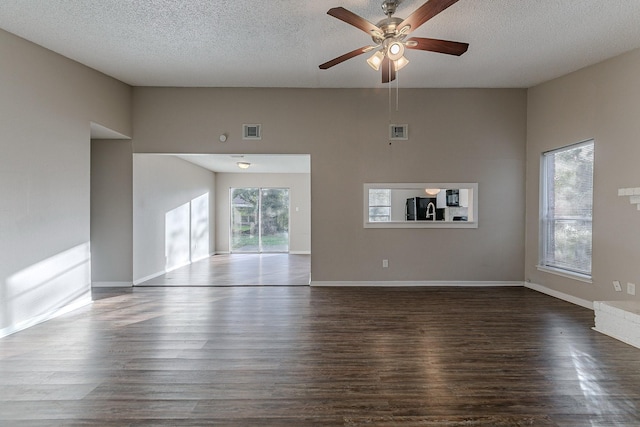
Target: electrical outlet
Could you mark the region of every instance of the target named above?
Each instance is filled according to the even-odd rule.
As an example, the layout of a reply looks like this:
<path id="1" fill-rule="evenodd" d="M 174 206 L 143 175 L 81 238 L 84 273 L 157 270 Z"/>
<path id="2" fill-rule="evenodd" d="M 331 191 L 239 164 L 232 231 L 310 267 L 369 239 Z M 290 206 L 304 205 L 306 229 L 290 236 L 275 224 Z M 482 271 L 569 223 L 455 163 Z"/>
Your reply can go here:
<path id="1" fill-rule="evenodd" d="M 388 268 L 389 264 L 388 263 L 388 259 L 383 259 L 382 262 L 382 267 L 384 268 Z"/>
<path id="2" fill-rule="evenodd" d="M 613 280 L 613 284 L 615 291 L 620 292 L 622 291 L 621 285 L 619 281 L 615 280 L 614 282 Z"/>
<path id="3" fill-rule="evenodd" d="M 631 283 L 627 283 L 627 293 L 631 295 L 635 295 L 635 284 Z"/>

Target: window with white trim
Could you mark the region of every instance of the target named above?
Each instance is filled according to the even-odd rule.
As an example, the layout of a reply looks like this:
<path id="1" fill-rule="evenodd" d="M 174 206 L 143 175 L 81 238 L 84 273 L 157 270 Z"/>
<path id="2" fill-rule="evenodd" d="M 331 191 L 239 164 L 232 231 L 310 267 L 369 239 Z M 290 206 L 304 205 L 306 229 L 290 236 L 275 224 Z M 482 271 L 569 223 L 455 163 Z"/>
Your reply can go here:
<path id="1" fill-rule="evenodd" d="M 584 142 L 543 153 L 542 158 L 541 183 L 541 212 L 540 267 L 584 278 L 590 278 L 592 266 L 592 218 L 593 194 L 594 140 Z"/>
<path id="2" fill-rule="evenodd" d="M 369 211 L 369 222 L 389 222 L 391 219 L 391 189 L 369 189 L 369 201 L 368 205 Z"/>

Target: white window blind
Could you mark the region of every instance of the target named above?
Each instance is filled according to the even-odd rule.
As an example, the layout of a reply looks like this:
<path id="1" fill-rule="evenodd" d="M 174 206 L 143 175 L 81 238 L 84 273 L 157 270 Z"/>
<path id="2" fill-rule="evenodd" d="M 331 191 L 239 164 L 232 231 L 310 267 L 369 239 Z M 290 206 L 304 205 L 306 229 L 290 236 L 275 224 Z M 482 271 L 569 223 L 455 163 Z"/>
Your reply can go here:
<path id="1" fill-rule="evenodd" d="M 544 153 L 542 159 L 541 199 L 542 205 L 540 266 L 546 267 L 584 276 L 591 276 L 592 258 L 592 218 L 593 194 L 594 140 L 585 142 Z"/>
<path id="2" fill-rule="evenodd" d="M 387 222 L 391 220 L 391 189 L 369 189 L 369 222 Z"/>

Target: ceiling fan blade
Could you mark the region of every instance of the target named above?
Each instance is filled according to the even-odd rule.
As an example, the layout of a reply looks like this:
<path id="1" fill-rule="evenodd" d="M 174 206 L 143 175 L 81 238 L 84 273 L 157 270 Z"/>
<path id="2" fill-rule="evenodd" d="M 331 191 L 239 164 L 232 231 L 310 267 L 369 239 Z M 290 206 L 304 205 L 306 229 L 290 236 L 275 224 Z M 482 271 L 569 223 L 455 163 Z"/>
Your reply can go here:
<path id="1" fill-rule="evenodd" d="M 382 83 L 388 83 L 396 79 L 396 73 L 395 66 L 386 55 L 382 62 L 380 67 L 382 71 Z"/>
<path id="2" fill-rule="evenodd" d="M 336 7 L 329 10 L 327 14 L 343 21 L 355 27 L 360 29 L 370 35 L 373 33 L 378 33 L 383 34 L 383 31 L 378 27 L 372 23 L 350 11 L 342 7 Z"/>
<path id="3" fill-rule="evenodd" d="M 408 25 L 411 27 L 407 33 L 415 30 L 420 26 L 450 6 L 456 3 L 459 0 L 429 0 L 416 10 L 401 23 L 396 27 L 400 29 Z"/>
<path id="4" fill-rule="evenodd" d="M 435 52 L 452 55 L 460 56 L 467 51 L 469 44 L 460 42 L 426 38 L 413 37 L 407 40 L 405 44 L 406 48 Z M 415 45 L 410 42 L 415 42 Z"/>
<path id="5" fill-rule="evenodd" d="M 322 64 L 318 67 L 321 69 L 327 69 L 339 64 L 347 60 L 370 51 L 375 47 L 371 46 L 365 46 L 342 55 Z"/>

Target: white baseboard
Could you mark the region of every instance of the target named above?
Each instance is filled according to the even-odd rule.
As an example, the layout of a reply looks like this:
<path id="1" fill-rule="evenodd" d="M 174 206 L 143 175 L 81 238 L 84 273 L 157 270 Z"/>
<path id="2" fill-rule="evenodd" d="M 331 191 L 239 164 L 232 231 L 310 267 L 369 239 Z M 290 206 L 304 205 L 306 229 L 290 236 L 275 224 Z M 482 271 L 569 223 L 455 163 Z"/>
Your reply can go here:
<path id="1" fill-rule="evenodd" d="M 187 263 L 187 265 L 193 263 L 206 259 L 210 258 L 211 256 L 211 254 L 207 254 L 197 258 L 195 258 L 189 263 Z"/>
<path id="2" fill-rule="evenodd" d="M 593 302 L 577 297 L 557 291 L 535 283 L 526 282 L 524 285 L 525 287 L 568 302 L 593 310 Z"/>
<path id="3" fill-rule="evenodd" d="M 92 282 L 92 288 L 123 288 L 132 287 L 134 283 L 130 282 Z"/>
<path id="4" fill-rule="evenodd" d="M 629 345 L 638 348 L 640 348 L 640 343 L 629 338 L 610 331 L 605 329 L 604 330 L 596 327 L 594 327 L 590 328 L 595 331 L 608 336 Z"/>
<path id="5" fill-rule="evenodd" d="M 171 272 L 180 268 L 185 267 L 193 263 L 191 261 L 187 261 L 180 264 L 175 265 L 168 269 L 165 269 L 163 274 L 166 273 Z"/>
<path id="6" fill-rule="evenodd" d="M 320 287 L 324 286 L 327 287 L 486 287 L 509 286 L 523 286 L 523 282 L 517 281 L 429 281 L 311 281 L 309 285 Z"/>
<path id="7" fill-rule="evenodd" d="M 594 330 L 619 340 L 640 349 L 640 302 L 631 300 L 633 301 L 594 301 L 595 323 Z"/>
<path id="8" fill-rule="evenodd" d="M 516 281 L 417 281 L 310 281 L 310 286 L 323 287 L 488 287 L 511 286 L 522 286 L 571 303 L 593 310 L 593 302 L 557 291 L 551 289 L 541 285 Z"/>
<path id="9" fill-rule="evenodd" d="M 288 254 L 295 255 L 310 255 L 312 251 L 289 251 Z M 217 251 L 211 256 L 216 255 L 228 255 L 232 253 L 229 251 Z M 252 252 L 249 254 L 258 254 L 258 252 Z"/>
<path id="10" fill-rule="evenodd" d="M 91 295 L 89 294 L 68 305 L 51 311 L 16 324 L 2 329 L 0 329 L 0 338 L 4 337 L 23 330 L 55 318 L 77 309 L 83 307 L 92 303 Z"/>
<path id="11" fill-rule="evenodd" d="M 135 286 L 139 284 L 155 278 L 160 276 L 166 273 L 165 271 L 161 271 L 141 278 L 133 281 L 133 286 Z"/>
<path id="12" fill-rule="evenodd" d="M 185 263 L 178 265 L 166 270 L 160 271 L 133 281 L 133 286 L 136 286 L 142 283 L 160 276 L 167 273 L 175 270 L 189 265 L 195 262 L 207 259 L 217 254 L 212 252 L 207 255 L 201 257 Z"/>

